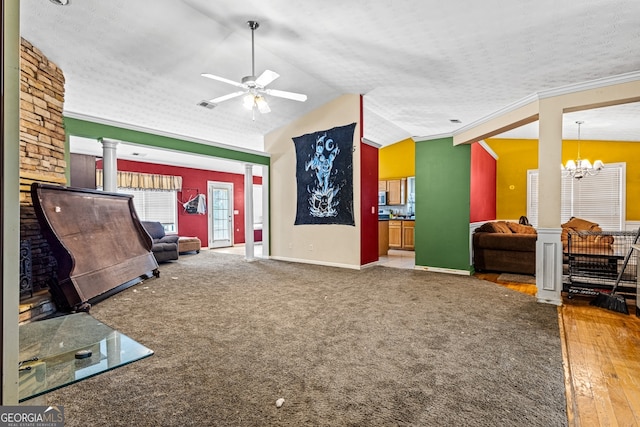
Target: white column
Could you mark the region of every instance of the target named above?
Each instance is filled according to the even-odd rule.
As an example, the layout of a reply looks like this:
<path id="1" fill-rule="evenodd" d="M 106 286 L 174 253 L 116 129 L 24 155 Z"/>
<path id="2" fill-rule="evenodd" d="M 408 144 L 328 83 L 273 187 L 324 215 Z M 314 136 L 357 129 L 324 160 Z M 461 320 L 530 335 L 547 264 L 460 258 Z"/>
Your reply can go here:
<path id="1" fill-rule="evenodd" d="M 116 148 L 119 141 L 107 140 L 101 138 L 99 141 L 103 144 L 103 191 L 108 192 L 117 192 L 117 159 Z"/>
<path id="2" fill-rule="evenodd" d="M 249 164 L 245 164 L 244 188 L 245 212 L 244 218 L 245 220 L 245 259 L 250 261 L 254 259 L 254 239 L 253 216 L 253 175 L 252 171 L 253 165 Z"/>
<path id="3" fill-rule="evenodd" d="M 562 108 L 551 101 L 540 100 L 539 127 L 538 166 L 539 171 L 538 198 L 538 235 L 536 247 L 536 271 L 537 301 L 557 305 L 562 305 L 562 263 L 561 224 L 561 174 L 562 152 Z"/>

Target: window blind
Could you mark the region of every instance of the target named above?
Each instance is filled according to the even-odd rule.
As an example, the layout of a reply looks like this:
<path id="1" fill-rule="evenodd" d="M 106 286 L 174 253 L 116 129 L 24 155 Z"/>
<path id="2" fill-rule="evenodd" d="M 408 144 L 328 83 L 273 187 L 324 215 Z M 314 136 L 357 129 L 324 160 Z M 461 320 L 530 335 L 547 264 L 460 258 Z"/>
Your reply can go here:
<path id="1" fill-rule="evenodd" d="M 583 178 L 578 180 L 569 176 L 562 176 L 561 201 L 561 223 L 565 223 L 573 216 L 585 219 L 599 224 L 603 230 L 618 231 L 625 229 L 626 173 L 626 162 L 608 164 L 596 175 Z M 538 226 L 538 170 L 528 170 L 527 175 L 527 216 L 531 224 Z"/>
<path id="2" fill-rule="evenodd" d="M 166 232 L 177 232 L 177 196 L 175 191 L 160 191 L 138 190 L 119 188 L 117 192 L 133 195 L 133 203 L 139 218 L 143 221 L 157 221 L 163 224 Z"/>

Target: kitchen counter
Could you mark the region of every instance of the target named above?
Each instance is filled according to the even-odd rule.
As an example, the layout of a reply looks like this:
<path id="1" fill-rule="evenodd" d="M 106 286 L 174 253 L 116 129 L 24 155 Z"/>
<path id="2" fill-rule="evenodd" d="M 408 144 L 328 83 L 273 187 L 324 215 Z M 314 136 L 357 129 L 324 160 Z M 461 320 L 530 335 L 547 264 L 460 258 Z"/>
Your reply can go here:
<path id="1" fill-rule="evenodd" d="M 404 221 L 415 221 L 415 217 L 408 218 L 400 217 L 389 218 L 388 216 L 384 215 L 379 215 L 379 221 L 399 220 Z"/>

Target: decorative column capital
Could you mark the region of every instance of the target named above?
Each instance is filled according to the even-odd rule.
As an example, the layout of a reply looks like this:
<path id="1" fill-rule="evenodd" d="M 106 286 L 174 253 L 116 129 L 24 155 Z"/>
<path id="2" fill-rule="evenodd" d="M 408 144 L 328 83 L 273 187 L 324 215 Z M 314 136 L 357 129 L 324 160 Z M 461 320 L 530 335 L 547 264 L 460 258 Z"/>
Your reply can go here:
<path id="1" fill-rule="evenodd" d="M 99 138 L 98 140 L 103 146 L 103 148 L 115 149 L 119 143 L 119 141 L 115 140 L 114 140 Z"/>

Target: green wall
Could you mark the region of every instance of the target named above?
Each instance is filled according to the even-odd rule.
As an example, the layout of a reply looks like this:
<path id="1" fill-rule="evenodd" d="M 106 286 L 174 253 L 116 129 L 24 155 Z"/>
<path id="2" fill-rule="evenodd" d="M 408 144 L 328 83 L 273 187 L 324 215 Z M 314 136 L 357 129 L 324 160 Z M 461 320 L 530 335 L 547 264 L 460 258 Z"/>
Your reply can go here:
<path id="1" fill-rule="evenodd" d="M 68 135 L 96 139 L 101 138 L 133 143 L 182 152 L 208 156 L 262 165 L 270 165 L 270 160 L 269 156 L 239 151 L 228 148 L 189 141 L 181 139 L 149 133 L 102 124 L 73 118 L 64 117 L 65 132 L 68 139 Z"/>
<path id="2" fill-rule="evenodd" d="M 422 266 L 456 270 L 471 271 L 469 242 L 471 145 L 453 146 L 453 137 L 416 142 L 416 218 L 416 266 Z"/>

